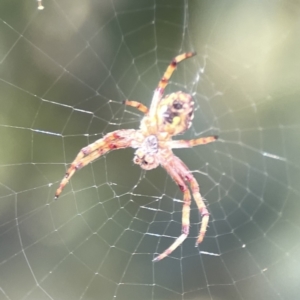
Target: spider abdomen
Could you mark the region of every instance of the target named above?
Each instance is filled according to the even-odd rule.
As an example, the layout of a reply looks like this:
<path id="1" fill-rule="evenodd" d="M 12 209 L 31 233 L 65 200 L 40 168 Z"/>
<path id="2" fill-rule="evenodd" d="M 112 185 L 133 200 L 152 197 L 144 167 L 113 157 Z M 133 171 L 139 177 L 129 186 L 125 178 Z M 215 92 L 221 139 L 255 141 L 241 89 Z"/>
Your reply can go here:
<path id="1" fill-rule="evenodd" d="M 194 106 L 194 102 L 191 95 L 179 91 L 175 93 L 170 94 L 164 97 L 159 104 L 157 111 L 157 116 L 159 128 L 159 131 L 163 131 L 167 132 L 172 135 L 176 135 L 184 132 L 191 126 L 191 122 L 193 118 Z"/>

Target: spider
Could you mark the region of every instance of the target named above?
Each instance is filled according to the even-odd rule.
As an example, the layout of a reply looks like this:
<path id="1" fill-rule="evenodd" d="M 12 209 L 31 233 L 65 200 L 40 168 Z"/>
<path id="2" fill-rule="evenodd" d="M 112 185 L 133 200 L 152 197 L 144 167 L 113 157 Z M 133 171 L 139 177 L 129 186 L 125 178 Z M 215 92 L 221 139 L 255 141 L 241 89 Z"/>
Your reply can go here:
<path id="1" fill-rule="evenodd" d="M 114 131 L 107 134 L 102 138 L 87 146 L 82 148 L 68 169 L 55 194 L 55 200 L 59 197 L 63 189 L 75 172 L 109 151 L 117 149 L 131 147 L 136 149 L 133 162 L 146 170 L 154 169 L 160 165 L 164 167 L 183 193 L 182 226 L 182 231 L 180 236 L 172 243 L 170 247 L 153 259 L 153 261 L 158 261 L 166 257 L 180 245 L 182 244 L 189 234 L 190 220 L 190 213 L 191 195 L 187 184 L 189 184 L 194 198 L 202 218 L 202 221 L 198 237 L 196 242 L 196 246 L 203 241 L 209 220 L 209 213 L 199 191 L 199 186 L 196 180 L 188 168 L 178 157 L 173 154 L 172 149 L 179 148 L 189 148 L 199 145 L 207 144 L 216 141 L 218 137 L 214 136 L 202 137 L 190 140 L 172 140 L 172 136 L 180 134 L 186 131 L 191 126 L 193 117 L 194 103 L 191 95 L 179 91 L 163 97 L 164 91 L 178 63 L 195 55 L 195 52 L 188 52 L 177 56 L 171 61 L 157 87 L 154 92 L 151 104 L 149 109 L 144 105 L 139 102 L 125 99 L 124 104 L 135 108 L 144 113 L 144 117 L 141 121 L 139 130 L 129 129 L 123 129 Z"/>

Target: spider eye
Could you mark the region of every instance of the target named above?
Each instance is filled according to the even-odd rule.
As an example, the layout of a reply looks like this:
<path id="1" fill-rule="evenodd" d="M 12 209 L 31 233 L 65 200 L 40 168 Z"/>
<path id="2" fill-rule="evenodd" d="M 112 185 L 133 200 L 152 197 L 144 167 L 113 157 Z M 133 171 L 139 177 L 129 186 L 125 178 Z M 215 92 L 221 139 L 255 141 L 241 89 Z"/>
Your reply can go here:
<path id="1" fill-rule="evenodd" d="M 177 109 L 177 110 L 182 108 L 183 106 L 183 104 L 182 103 L 178 101 L 174 101 L 173 106 L 173 108 Z"/>

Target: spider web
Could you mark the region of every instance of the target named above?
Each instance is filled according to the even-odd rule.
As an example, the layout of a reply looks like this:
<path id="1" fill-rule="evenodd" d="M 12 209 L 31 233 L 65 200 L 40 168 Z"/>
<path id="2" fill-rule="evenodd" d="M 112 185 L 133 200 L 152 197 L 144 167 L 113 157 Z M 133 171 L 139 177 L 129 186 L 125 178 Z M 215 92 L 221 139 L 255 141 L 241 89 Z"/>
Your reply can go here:
<path id="1" fill-rule="evenodd" d="M 44 10 L 38 10 L 36 1 L 2 1 L 0 9 L 0 102 L 1 161 L 0 166 L 0 299 L 16 300 L 23 299 L 215 299 L 299 299 L 299 202 L 299 141 L 300 135 L 299 108 L 299 52 L 299 4 L 295 1 L 151 1 L 125 0 L 81 1 L 53 0 L 43 1 Z M 146 173 L 132 163 L 133 149 L 127 149 L 111 152 L 76 173 L 57 201 L 53 201 L 54 193 L 69 164 L 81 148 L 113 130 L 124 128 L 138 128 L 142 113 L 122 104 L 123 99 L 135 99 L 149 106 L 154 89 L 171 59 L 179 53 L 196 50 L 198 55 L 180 64 L 173 76 L 166 92 L 181 90 L 193 95 L 196 107 L 193 125 L 182 137 L 187 139 L 216 134 L 220 136 L 220 141 L 209 145 L 174 151 L 192 171 L 199 184 L 211 215 L 208 231 L 202 245 L 194 246 L 201 221 L 196 206 L 192 202 L 190 234 L 186 241 L 167 258 L 154 264 L 151 259 L 168 247 L 181 231 L 182 193 L 161 167 Z"/>

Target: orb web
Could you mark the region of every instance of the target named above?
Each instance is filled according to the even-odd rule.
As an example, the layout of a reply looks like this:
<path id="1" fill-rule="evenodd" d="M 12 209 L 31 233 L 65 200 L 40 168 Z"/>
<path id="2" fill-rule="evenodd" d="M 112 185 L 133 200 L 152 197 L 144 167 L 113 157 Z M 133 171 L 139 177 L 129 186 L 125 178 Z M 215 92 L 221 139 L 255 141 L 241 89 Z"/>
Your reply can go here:
<path id="1" fill-rule="evenodd" d="M 1 4 L 0 89 L 1 96 L 0 129 L 1 133 L 0 192 L 0 298 L 7 299 L 281 299 L 297 299 L 299 271 L 299 169 L 298 154 L 299 128 L 299 48 L 296 13 L 298 9 L 297 4 L 262 1 L 231 3 L 220 1 L 61 1 L 12 1 Z M 154 89 L 173 56 L 187 51 L 196 51 L 198 55 L 179 64 L 165 93 L 181 90 L 191 94 L 195 101 L 195 116 L 191 128 L 181 138 L 189 139 L 216 134 L 220 137 L 217 143 L 174 151 L 188 166 L 197 180 L 210 213 L 209 227 L 203 242 L 196 248 L 195 244 L 201 221 L 196 205 L 192 201 L 190 234 L 186 241 L 168 257 L 153 264 L 152 259 L 168 247 L 181 232 L 182 195 L 177 186 L 161 167 L 146 173 L 132 163 L 133 149 L 112 151 L 76 173 L 57 201 L 53 201 L 54 193 L 67 168 L 81 148 L 115 130 L 125 128 L 138 128 L 142 113 L 121 103 L 126 99 L 138 100 L 149 107 Z"/>

